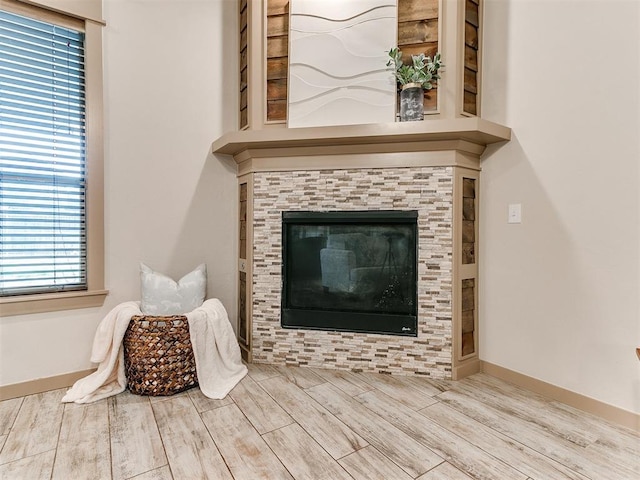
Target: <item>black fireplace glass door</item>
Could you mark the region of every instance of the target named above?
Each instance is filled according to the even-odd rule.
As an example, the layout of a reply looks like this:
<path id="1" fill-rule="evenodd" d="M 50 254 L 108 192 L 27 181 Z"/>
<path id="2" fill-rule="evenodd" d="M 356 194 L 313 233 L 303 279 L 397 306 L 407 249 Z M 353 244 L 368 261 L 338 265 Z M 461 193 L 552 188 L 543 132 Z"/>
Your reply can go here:
<path id="1" fill-rule="evenodd" d="M 306 327 L 361 331 L 379 331 L 378 325 L 387 321 L 398 324 L 390 327 L 390 333 L 402 333 L 406 322 L 397 322 L 399 317 L 416 318 L 416 276 L 417 212 L 305 212 L 295 212 L 292 218 L 283 217 L 283 326 L 296 326 L 298 320 Z M 293 325 L 287 325 L 287 320 L 292 320 Z"/>

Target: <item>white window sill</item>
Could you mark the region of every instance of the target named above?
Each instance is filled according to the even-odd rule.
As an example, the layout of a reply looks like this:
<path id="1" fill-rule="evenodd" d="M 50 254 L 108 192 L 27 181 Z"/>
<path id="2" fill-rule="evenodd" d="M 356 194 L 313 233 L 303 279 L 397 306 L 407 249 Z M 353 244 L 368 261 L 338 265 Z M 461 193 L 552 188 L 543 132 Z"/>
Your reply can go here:
<path id="1" fill-rule="evenodd" d="M 80 291 L 56 293 L 24 295 L 0 298 L 0 317 L 5 317 L 25 314 L 29 314 L 86 308 L 99 307 L 103 305 L 105 298 L 108 294 L 108 290 L 94 290 L 92 291 Z"/>

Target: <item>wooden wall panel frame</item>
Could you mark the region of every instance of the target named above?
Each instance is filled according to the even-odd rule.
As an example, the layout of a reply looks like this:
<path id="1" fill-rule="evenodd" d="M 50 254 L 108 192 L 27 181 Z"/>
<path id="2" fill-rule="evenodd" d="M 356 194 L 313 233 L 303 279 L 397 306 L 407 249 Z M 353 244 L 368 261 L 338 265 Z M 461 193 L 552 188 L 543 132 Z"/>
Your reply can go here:
<path id="1" fill-rule="evenodd" d="M 453 209 L 453 256 L 452 309 L 453 313 L 452 338 L 452 379 L 456 380 L 480 371 L 479 347 L 478 334 L 479 327 L 478 308 L 478 274 L 479 208 L 480 197 L 479 184 L 480 170 L 456 166 L 454 170 Z M 469 178 L 475 180 L 475 220 L 474 224 L 475 234 L 475 264 L 463 264 L 462 259 L 463 190 L 463 178 Z M 474 298 L 474 352 L 467 355 L 462 355 L 462 282 L 467 279 L 475 279 Z"/>
<path id="2" fill-rule="evenodd" d="M 237 176 L 238 186 L 238 197 L 240 197 L 240 185 L 246 184 L 246 190 L 246 248 L 244 252 L 242 251 L 240 235 L 238 235 L 238 273 L 236 281 L 238 288 L 238 295 L 237 336 L 239 343 L 243 360 L 251 364 L 252 358 L 251 348 L 252 344 L 252 303 L 253 295 L 252 274 L 253 254 L 252 250 L 253 242 L 253 189 L 254 173 Z M 245 304 L 243 305 L 246 322 L 246 338 L 242 338 L 240 334 L 241 305 L 240 290 L 240 286 L 241 282 L 240 277 L 241 272 L 246 274 Z"/>

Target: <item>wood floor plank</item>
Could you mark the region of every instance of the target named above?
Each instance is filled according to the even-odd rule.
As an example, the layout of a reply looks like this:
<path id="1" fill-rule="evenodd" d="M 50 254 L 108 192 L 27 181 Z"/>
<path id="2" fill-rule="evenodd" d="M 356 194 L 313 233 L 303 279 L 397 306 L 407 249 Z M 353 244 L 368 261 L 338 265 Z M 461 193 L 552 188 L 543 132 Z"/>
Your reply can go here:
<path id="1" fill-rule="evenodd" d="M 407 473 L 414 477 L 420 476 L 444 460 L 426 447 L 416 441 L 380 416 L 363 407 L 360 403 L 331 384 L 326 383 L 306 390 L 309 394 L 354 431 L 383 454 L 393 461 Z"/>
<path id="2" fill-rule="evenodd" d="M 409 383 L 400 376 L 394 376 L 386 374 L 364 374 L 363 377 L 371 386 L 400 402 L 413 410 L 419 410 L 435 403 L 439 401 L 432 396 L 442 393 L 441 391 L 436 389 L 428 390 L 420 390 Z"/>
<path id="3" fill-rule="evenodd" d="M 416 441 L 427 447 L 460 470 L 477 479 L 486 480 L 498 478 L 507 478 L 513 480 L 526 480 L 527 475 L 525 475 L 459 436 L 444 428 L 396 400 L 379 391 L 373 391 L 354 397 L 370 410 L 385 418 Z"/>
<path id="4" fill-rule="evenodd" d="M 442 403 L 437 403 L 418 412 L 426 416 L 439 425 L 457 434 L 491 454 L 495 456 L 507 464 L 530 477 L 548 480 L 587 480 L 585 476 L 578 473 L 548 457 L 488 427 Z"/>
<path id="5" fill-rule="evenodd" d="M 50 480 L 56 451 L 54 449 L 46 452 L 40 453 L 7 463 L 0 465 L 0 478 L 7 480 Z"/>
<path id="6" fill-rule="evenodd" d="M 263 434 L 293 423 L 293 420 L 281 406 L 277 404 L 265 390 L 250 377 L 245 377 L 229 394 L 235 403 L 240 409 L 258 432 Z"/>
<path id="7" fill-rule="evenodd" d="M 598 435 L 577 417 L 573 417 L 564 411 L 554 408 L 552 403 L 546 398 L 524 391 L 518 387 L 499 380 L 484 374 L 479 374 L 467 378 L 451 387 L 457 390 L 467 392 L 486 403 L 529 422 L 535 423 L 558 436 L 585 447 L 597 441 Z M 544 409 L 545 415 L 538 415 Z"/>
<path id="8" fill-rule="evenodd" d="M 340 459 L 339 462 L 352 477 L 356 480 L 412 480 L 412 477 L 407 474 L 394 463 L 372 446 L 368 446 Z"/>
<path id="9" fill-rule="evenodd" d="M 468 480 L 472 478 L 467 475 L 446 461 L 442 463 L 430 471 L 419 477 L 415 480 Z"/>
<path id="10" fill-rule="evenodd" d="M 133 477 L 128 480 L 173 480 L 169 466 L 164 466 L 159 468 Z"/>
<path id="11" fill-rule="evenodd" d="M 201 392 L 200 388 L 193 388 L 188 391 L 188 395 L 194 404 L 196 409 L 199 413 L 233 403 L 233 401 L 229 395 L 228 395 L 222 399 L 212 399 L 207 397 Z"/>
<path id="12" fill-rule="evenodd" d="M 112 475 L 114 480 L 127 479 L 148 471 L 167 465 L 168 461 L 166 457 L 151 405 L 148 398 L 132 394 L 127 391 L 108 399 L 111 446 Z"/>
<path id="13" fill-rule="evenodd" d="M 157 423 L 172 473 L 176 479 L 191 479 L 232 480 L 232 477 L 201 418 L 188 396 L 178 396 L 152 405 Z"/>
<path id="14" fill-rule="evenodd" d="M 351 476 L 343 469 L 341 465 L 337 462 L 297 424 L 293 424 L 263 435 L 263 438 L 291 474 L 297 480 L 352 480 Z"/>
<path id="15" fill-rule="evenodd" d="M 61 400 L 66 391 L 61 389 L 25 397 L 0 455 L 0 464 L 55 449 L 58 439 L 64 408 Z"/>
<path id="16" fill-rule="evenodd" d="M 8 435 L 13 424 L 18 414 L 18 412 L 23 401 L 23 397 L 18 398 L 10 399 L 0 402 L 0 435 Z"/>
<path id="17" fill-rule="evenodd" d="M 422 375 L 409 375 L 401 377 L 404 381 L 423 391 L 427 392 L 429 395 L 434 396 L 448 390 L 458 382 L 450 380 L 435 379 Z"/>
<path id="18" fill-rule="evenodd" d="M 275 367 L 280 374 L 288 380 L 300 388 L 305 389 L 325 382 L 326 381 L 310 368 L 278 366 L 280 367 Z"/>
<path id="19" fill-rule="evenodd" d="M 640 434 L 624 427 L 610 423 L 596 416 L 567 405 L 552 401 L 551 403 L 554 408 L 564 411 L 573 418 L 577 422 L 587 425 L 589 429 L 597 435 L 597 440 L 592 444 L 587 447 L 588 451 L 595 450 L 616 459 L 623 464 L 627 465 L 631 468 L 638 469 L 640 462 L 635 460 L 640 457 Z"/>
<path id="20" fill-rule="evenodd" d="M 627 480 L 635 475 L 629 469 L 619 465 L 612 464 L 607 457 L 595 452 L 589 452 L 584 448 L 555 435 L 536 425 L 515 416 L 507 414 L 468 395 L 463 394 L 457 391 L 450 390 L 438 396 L 441 401 L 464 414 L 535 450 L 588 477 L 599 478 Z"/>
<path id="21" fill-rule="evenodd" d="M 318 443 L 336 460 L 368 445 L 364 439 L 355 433 L 346 425 L 333 415 L 324 407 L 295 385 L 282 377 L 275 377 L 264 380 L 260 384 L 291 416 Z"/>
<path id="22" fill-rule="evenodd" d="M 279 371 L 273 365 L 250 363 L 252 364 L 247 364 L 248 370 L 248 374 L 255 382 L 259 382 L 265 379 L 281 375 Z"/>
<path id="23" fill-rule="evenodd" d="M 147 397 L 152 405 L 153 405 L 157 403 L 169 400 L 173 400 L 177 398 L 186 397 L 190 396 L 189 395 L 189 390 L 185 390 L 176 394 L 163 396 L 151 396 Z"/>
<path id="24" fill-rule="evenodd" d="M 314 369 L 314 372 L 350 396 L 354 396 L 371 390 L 373 387 L 362 378 L 362 374 L 355 374 L 349 371 L 341 370 L 330 370 Z"/>
<path id="25" fill-rule="evenodd" d="M 108 405 L 106 399 L 94 403 L 81 405 L 67 404 L 64 411 L 52 477 L 53 480 L 84 479 L 92 479 L 109 478 L 111 470 L 110 457 L 109 424 Z"/>
<path id="26" fill-rule="evenodd" d="M 294 422 L 260 435 L 230 396 L 222 400 L 206 399 L 197 388 L 169 397 L 139 397 L 127 393 L 90 405 L 59 403 L 66 390 L 43 393 L 0 403 L 0 479 L 81 478 L 143 480 L 234 479 L 224 460 L 234 465 L 235 480 L 291 478 L 320 478 L 328 470 L 327 478 L 341 478 L 347 474 L 358 480 L 468 480 L 469 476 L 455 466 L 467 469 L 477 478 L 486 478 L 491 471 L 496 479 L 562 480 L 626 480 L 640 478 L 640 435 L 633 431 L 481 373 L 459 382 L 396 375 L 391 387 L 386 375 L 375 389 L 369 373 L 260 365 L 236 393 L 243 397 L 254 417 L 267 416 L 275 404 Z M 433 396 L 440 402 L 414 411 L 422 395 Z M 518 472 L 494 472 L 494 457 Z M 225 459 L 211 436 L 225 446 Z M 413 395 L 420 393 L 410 401 L 401 393 Z"/>
<path id="27" fill-rule="evenodd" d="M 255 479 L 276 480 L 285 479 L 292 480 L 293 478 L 244 415 L 237 405 L 233 404 L 204 412 L 202 418 L 235 479 Z"/>

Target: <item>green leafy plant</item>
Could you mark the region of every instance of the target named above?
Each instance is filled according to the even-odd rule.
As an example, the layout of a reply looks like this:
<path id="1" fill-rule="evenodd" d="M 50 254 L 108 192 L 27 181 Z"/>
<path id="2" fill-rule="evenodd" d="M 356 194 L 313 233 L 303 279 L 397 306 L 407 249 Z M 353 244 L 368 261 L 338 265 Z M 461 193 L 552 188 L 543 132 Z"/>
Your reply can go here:
<path id="1" fill-rule="evenodd" d="M 402 59 L 402 52 L 396 47 L 389 50 L 388 54 L 390 58 L 386 65 L 394 67 L 394 72 L 397 82 L 402 86 L 413 83 L 417 84 L 427 91 L 434 87 L 434 83 L 441 77 L 438 74 L 439 69 L 445 65 L 441 61 L 441 55 L 439 52 L 432 58 L 423 53 L 411 56 L 412 64 L 405 64 Z"/>

